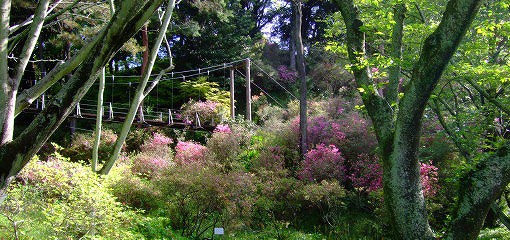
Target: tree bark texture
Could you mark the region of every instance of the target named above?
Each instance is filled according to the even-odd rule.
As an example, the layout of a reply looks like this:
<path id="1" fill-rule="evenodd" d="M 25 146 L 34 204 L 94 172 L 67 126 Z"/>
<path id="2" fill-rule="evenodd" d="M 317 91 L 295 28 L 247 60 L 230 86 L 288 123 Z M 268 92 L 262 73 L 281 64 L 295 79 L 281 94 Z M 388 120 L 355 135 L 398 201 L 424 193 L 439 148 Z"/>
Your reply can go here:
<path id="1" fill-rule="evenodd" d="M 38 3 L 32 24 L 31 24 L 27 39 L 24 43 L 19 61 L 15 68 L 14 75 L 8 78 L 7 95 L 6 104 L 3 109 L 3 113 L 2 138 L 0 142 L 0 146 L 12 140 L 14 131 L 15 107 L 17 94 L 21 79 L 24 74 L 26 67 L 35 47 L 43 26 L 50 0 L 43 0 Z"/>
<path id="2" fill-rule="evenodd" d="M 298 73 L 298 77 L 300 85 L 300 149 L 302 160 L 304 157 L 307 152 L 308 147 L 307 144 L 307 89 L 306 76 L 304 56 L 304 50 L 301 31 L 302 25 L 302 0 L 293 0 L 293 17 L 294 21 L 293 28 L 293 40 L 296 52 L 296 66 Z"/>
<path id="3" fill-rule="evenodd" d="M 85 94 L 96 79 L 102 67 L 106 65 L 113 54 L 117 52 L 128 39 L 135 34 L 152 15 L 164 0 L 145 1 L 125 0 L 119 5 L 119 10 L 105 28 L 97 37 L 95 41 L 96 45 L 91 47 L 91 51 L 86 54 L 86 58 L 78 68 L 70 79 L 55 96 L 47 108 L 37 116 L 31 124 L 18 136 L 12 141 L 0 147 L 0 197 L 4 198 L 8 185 L 19 172 L 38 151 L 54 132 L 74 109 L 76 105 Z"/>
<path id="4" fill-rule="evenodd" d="M 347 43 L 350 62 L 356 65 L 353 70 L 357 85 L 365 90 L 361 93 L 363 101 L 373 123 L 381 151 L 384 172 L 383 179 L 385 201 L 398 237 L 406 239 L 433 239 L 433 235 L 428 223 L 426 209 L 420 181 L 419 164 L 417 156 L 418 152 L 423 113 L 428 100 L 444 70 L 473 20 L 480 6 L 480 0 L 453 0 L 449 1 L 441 22 L 438 27 L 425 41 L 421 52 L 419 61 L 415 64 L 409 84 L 405 88 L 404 96 L 398 104 L 398 109 L 393 110 L 388 102 L 368 87 L 373 84 L 370 78 L 368 67 L 363 65 L 361 59 L 366 58 L 364 33 L 360 29 L 363 23 L 360 19 L 358 11 L 352 0 L 336 0 L 347 28 Z"/>
<path id="5" fill-rule="evenodd" d="M 9 86 L 9 82 L 11 81 L 8 69 L 8 43 L 9 27 L 11 4 L 11 0 L 0 0 L 0 89 L 0 109 L 5 109 L 8 104 Z M 4 119 L 5 113 L 3 110 L 0 114 L 0 131 L 4 124 Z M 0 141 L 0 145 L 4 145 L 3 141 Z"/>
<path id="6" fill-rule="evenodd" d="M 510 146 L 506 145 L 495 154 L 481 161 L 477 166 L 461 179 L 459 197 L 450 227 L 446 239 L 477 239 L 479 232 L 483 225 L 486 216 L 491 206 L 496 199 L 500 198 L 502 193 L 510 182 Z"/>

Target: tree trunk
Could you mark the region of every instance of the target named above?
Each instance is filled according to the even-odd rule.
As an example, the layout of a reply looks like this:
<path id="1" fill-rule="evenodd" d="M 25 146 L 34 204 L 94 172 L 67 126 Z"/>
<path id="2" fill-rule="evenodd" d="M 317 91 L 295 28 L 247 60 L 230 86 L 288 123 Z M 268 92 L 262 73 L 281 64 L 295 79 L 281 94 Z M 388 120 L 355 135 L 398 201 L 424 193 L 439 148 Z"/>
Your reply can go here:
<path id="1" fill-rule="evenodd" d="M 390 214 L 395 231 L 399 238 L 410 239 L 433 239 L 433 235 L 428 223 L 424 199 L 421 187 L 419 169 L 418 154 L 420 134 L 423 113 L 428 100 L 445 68 L 474 18 L 480 5 L 480 0 L 451 0 L 448 4 L 442 20 L 437 29 L 426 39 L 418 61 L 415 65 L 410 82 L 407 87 L 396 111 L 370 87 L 373 83 L 369 77 L 368 67 L 361 62 L 361 57 L 366 57 L 365 50 L 365 34 L 360 30 L 363 24 L 359 17 L 359 13 L 352 0 L 348 1 L 336 0 L 337 4 L 340 8 L 347 30 L 347 42 L 350 62 L 355 66 L 353 70 L 358 87 L 363 88 L 362 98 L 373 124 L 382 154 L 384 174 L 383 179 L 385 203 Z"/>
<path id="2" fill-rule="evenodd" d="M 167 10 L 166 10 L 163 23 L 159 31 L 158 37 L 152 49 L 151 55 L 147 65 L 147 71 L 144 73 L 138 86 L 134 97 L 130 107 L 129 111 L 123 124 L 122 129 L 118 137 L 113 150 L 109 159 L 100 171 L 101 174 L 107 175 L 113 167 L 119 156 L 121 151 L 122 146 L 126 139 L 136 114 L 139 106 L 148 93 L 144 94 L 144 91 L 147 85 L 149 79 L 152 72 L 153 67 L 157 58 L 157 54 L 167 30 L 170 23 L 171 18 L 172 14 L 175 4 L 175 0 L 169 0 Z M 158 77 L 160 77 L 165 73 L 163 70 Z"/>
<path id="3" fill-rule="evenodd" d="M 103 98 L 105 86 L 105 68 L 103 67 L 100 74 L 99 81 L 98 97 L 96 98 L 98 99 L 96 113 L 96 122 L 94 136 L 94 143 L 92 151 L 92 155 L 91 166 L 93 172 L 97 172 L 98 154 L 102 130 L 103 110 Z"/>
<path id="4" fill-rule="evenodd" d="M 0 89 L 0 109 L 6 109 L 9 104 L 9 94 L 10 90 L 9 83 L 11 81 L 9 73 L 8 60 L 8 47 L 9 25 L 10 20 L 11 0 L 0 0 Z M 0 131 L 4 125 L 4 121 L 6 113 L 2 110 L 0 117 Z M 0 141 L 0 146 L 4 144 L 4 140 Z M 1 136 L 2 140 L 5 137 Z"/>
<path id="5" fill-rule="evenodd" d="M 140 29 L 143 25 L 152 15 L 161 4 L 163 0 L 157 0 L 144 2 L 133 0 L 123 0 L 119 10 L 108 25 L 104 29 L 96 38 L 95 46 L 90 47 L 91 51 L 86 54 L 86 58 L 70 79 L 55 96 L 54 99 L 45 110 L 38 115 L 30 125 L 18 136 L 12 141 L 0 147 L 0 198 L 4 200 L 7 188 L 10 183 L 19 172 L 39 150 L 52 134 L 64 121 L 88 90 L 98 76 L 100 69 L 106 65 L 108 61 L 123 45 L 135 33 Z"/>
<path id="6" fill-rule="evenodd" d="M 30 27 L 27 38 L 23 45 L 21 55 L 15 69 L 14 76 L 7 78 L 7 98 L 5 101 L 6 104 L 3 109 L 2 134 L 0 142 L 0 146 L 8 142 L 12 141 L 14 130 L 14 124 L 16 100 L 19 86 L 26 67 L 35 47 L 43 26 L 50 0 L 39 1 L 33 21 Z"/>
<path id="7" fill-rule="evenodd" d="M 307 92 L 306 75 L 305 68 L 304 53 L 301 30 L 302 20 L 302 4 L 301 0 L 293 0 L 293 11 L 294 15 L 293 17 L 294 21 L 293 26 L 293 41 L 296 48 L 296 65 L 298 73 L 298 77 L 300 85 L 300 144 L 301 158 L 304 159 L 304 157 L 307 152 L 308 147 L 307 144 Z"/>
<path id="8" fill-rule="evenodd" d="M 101 74 L 99 80 L 98 99 L 96 113 L 96 123 L 94 137 L 94 143 L 93 147 L 92 156 L 91 167 L 93 172 L 97 171 L 99 148 L 101 137 L 102 126 L 103 114 L 104 113 L 103 108 L 103 100 L 105 85 L 105 67 L 102 67 Z M 113 0 L 109 0 L 110 10 L 110 14 L 113 16 L 115 12 L 115 8 Z M 111 65 L 112 60 L 108 61 Z"/>
<path id="9" fill-rule="evenodd" d="M 474 168 L 465 177 L 461 179 L 459 197 L 450 227 L 446 239 L 460 239 L 464 240 L 477 239 L 479 232 L 483 225 L 485 217 L 494 201 L 500 197 L 505 188 L 510 182 L 510 146 L 506 145 L 501 149 L 495 155 L 483 160 Z"/>

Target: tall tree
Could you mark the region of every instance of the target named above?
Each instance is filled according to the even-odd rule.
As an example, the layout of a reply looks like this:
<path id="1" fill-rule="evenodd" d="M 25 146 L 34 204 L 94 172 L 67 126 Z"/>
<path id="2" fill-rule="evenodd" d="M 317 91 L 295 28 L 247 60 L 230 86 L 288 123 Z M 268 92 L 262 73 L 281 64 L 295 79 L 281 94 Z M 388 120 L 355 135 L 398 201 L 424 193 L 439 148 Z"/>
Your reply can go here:
<path id="1" fill-rule="evenodd" d="M 12 140 L 0 145 L 0 196 L 4 199 L 8 185 L 37 152 L 74 109 L 76 105 L 89 89 L 97 78 L 102 68 L 107 64 L 109 60 L 145 23 L 155 12 L 164 0 L 146 1 L 125 0 L 118 4 L 119 9 L 104 28 L 72 58 L 55 68 L 41 81 L 34 86 L 37 90 L 29 89 L 25 91 L 25 101 L 36 98 L 43 92 L 67 74 L 74 72 L 72 76 L 55 96 L 46 109 L 42 111 L 24 131 Z M 19 107 L 17 100 L 16 108 L 17 112 L 26 107 L 22 101 Z M 0 39 L 0 49 L 6 48 L 7 41 Z M 1 76 L 2 83 L 7 80 L 9 76 Z M 9 11 L 1 12 L 8 17 Z M 2 64 L 8 59 L 0 59 Z M 9 95 L 1 98 L 8 99 Z M 2 108 L 2 115 L 6 114 Z"/>
<path id="2" fill-rule="evenodd" d="M 302 25 L 302 0 L 293 0 L 292 4 L 293 10 L 294 15 L 292 19 L 294 20 L 293 24 L 294 28 L 293 41 L 296 48 L 296 66 L 298 73 L 298 77 L 300 85 L 300 146 L 301 156 L 304 160 L 304 156 L 307 152 L 308 147 L 307 144 L 307 88 L 305 66 L 304 54 L 304 50 L 301 31 Z"/>
<path id="3" fill-rule="evenodd" d="M 385 201 L 397 234 L 400 238 L 413 239 L 433 239 L 434 237 L 428 223 L 424 199 L 420 182 L 418 152 L 423 113 L 428 101 L 442 74 L 471 24 L 481 4 L 481 0 L 450 0 L 438 26 L 426 39 L 421 50 L 419 59 L 414 65 L 410 80 L 405 86 L 402 98 L 394 106 L 377 90 L 377 86 L 373 81 L 367 60 L 367 46 L 364 25 L 358 9 L 352 0 L 337 0 L 347 31 L 346 36 L 348 56 L 353 66 L 353 72 L 365 106 L 373 123 L 381 151 L 384 170 L 383 180 Z M 457 239 L 472 239 L 476 238 L 492 200 L 501 192 L 500 188 L 508 183 L 508 155 L 504 154 L 487 158 L 470 177 L 466 179 L 467 186 L 460 194 L 458 208 L 451 226 L 448 238 Z M 483 193 L 479 182 L 489 168 L 493 168 L 497 165 L 497 174 L 491 178 L 500 179 L 497 183 L 492 181 L 482 187 L 490 190 Z M 394 99 L 395 92 L 386 95 Z M 399 27 L 398 18 L 394 27 Z M 394 86 L 387 91 L 396 91 Z M 500 161 L 499 165 L 494 161 Z M 466 227 L 471 224 L 471 228 Z"/>

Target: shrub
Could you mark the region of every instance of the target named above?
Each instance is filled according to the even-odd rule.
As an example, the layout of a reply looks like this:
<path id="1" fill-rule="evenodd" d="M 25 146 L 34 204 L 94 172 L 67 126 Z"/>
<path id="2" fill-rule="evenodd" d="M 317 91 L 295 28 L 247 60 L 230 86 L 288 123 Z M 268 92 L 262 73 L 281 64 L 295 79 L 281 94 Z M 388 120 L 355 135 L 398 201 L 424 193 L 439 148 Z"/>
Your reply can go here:
<path id="1" fill-rule="evenodd" d="M 174 160 L 177 164 L 184 165 L 192 163 L 199 163 L 197 164 L 205 163 L 205 159 L 206 159 L 208 148 L 192 141 L 179 141 L 176 146 L 175 149 L 176 152 Z"/>
<path id="2" fill-rule="evenodd" d="M 206 231 L 210 230 L 224 221 L 232 205 L 229 201 L 224 178 L 220 173 L 209 168 L 205 168 L 198 165 L 193 164 L 189 165 L 178 166 L 167 169 L 154 184 L 161 193 L 161 198 L 163 202 L 162 210 L 172 217 L 170 225 L 175 229 L 179 229 L 184 237 L 199 238 L 204 235 Z"/>
<path id="3" fill-rule="evenodd" d="M 191 100 L 180 108 L 183 110 L 181 114 L 185 119 L 187 116 L 190 121 L 194 122 L 196 121 L 195 117 L 197 113 L 202 124 L 206 122 L 214 122 L 218 123 L 222 120 L 220 114 L 225 111 L 220 103 L 208 100 L 204 102 L 200 101 Z"/>
<path id="4" fill-rule="evenodd" d="M 353 187 L 365 192 L 369 192 L 376 191 L 382 188 L 382 168 L 376 156 L 367 154 L 361 154 L 355 161 L 351 161 L 351 173 L 349 177 L 353 185 Z"/>
<path id="5" fill-rule="evenodd" d="M 140 176 L 149 178 L 153 175 L 166 168 L 171 165 L 172 161 L 172 152 L 169 146 L 167 146 L 173 142 L 170 138 L 158 133 L 154 133 L 152 138 L 140 147 L 141 151 L 140 153 L 133 157 L 132 171 Z"/>
<path id="6" fill-rule="evenodd" d="M 137 213 L 130 211 L 122 206 L 108 191 L 108 187 L 104 184 L 97 174 L 93 173 L 89 168 L 78 163 L 74 163 L 56 153 L 46 161 L 33 160 L 21 172 L 17 182 L 12 185 L 7 199 L 2 206 L 1 211 L 3 215 L 9 215 L 17 221 L 23 220 L 23 224 L 18 224 L 18 232 L 21 238 L 34 239 L 72 239 L 105 237 L 112 238 L 135 239 L 140 238 L 132 234 L 129 229 Z M 6 236 L 0 233 L 0 238 L 9 238 L 13 236 Z"/>
<path id="7" fill-rule="evenodd" d="M 253 163 L 251 170 L 256 172 L 265 171 L 270 171 L 277 174 L 286 175 L 285 166 L 285 157 L 282 148 L 277 146 L 271 146 L 261 150 L 259 155 Z"/>
<path id="8" fill-rule="evenodd" d="M 438 179 L 438 168 L 433 165 L 431 164 L 433 163 L 420 163 L 420 172 L 422 187 L 425 196 L 428 197 L 432 197 L 436 195 L 438 190 L 439 190 Z"/>
<path id="9" fill-rule="evenodd" d="M 90 133 L 78 133 L 73 136 L 73 138 L 69 147 L 62 150 L 62 155 L 68 157 L 74 161 L 80 161 L 89 162 L 92 157 L 92 150 L 94 142 L 94 135 Z M 106 129 L 102 131 L 98 154 L 99 160 L 103 160 L 108 159 L 110 153 L 113 149 L 115 143 L 117 139 L 117 135 L 111 130 Z"/>
<path id="10" fill-rule="evenodd" d="M 214 163 L 219 164 L 219 167 L 224 170 L 229 171 L 237 167 L 241 167 L 238 161 L 236 161 L 241 150 L 240 145 L 238 134 L 232 132 L 228 125 L 218 125 L 214 131 L 211 137 L 207 142 L 207 148 L 212 156 Z"/>
<path id="11" fill-rule="evenodd" d="M 345 173 L 344 158 L 341 154 L 339 150 L 336 146 L 332 145 L 327 146 L 323 144 L 319 144 L 315 148 L 308 151 L 302 164 L 302 168 L 298 173 L 298 177 L 304 180 L 321 182 L 323 180 L 336 179 L 342 182 L 345 180 Z"/>

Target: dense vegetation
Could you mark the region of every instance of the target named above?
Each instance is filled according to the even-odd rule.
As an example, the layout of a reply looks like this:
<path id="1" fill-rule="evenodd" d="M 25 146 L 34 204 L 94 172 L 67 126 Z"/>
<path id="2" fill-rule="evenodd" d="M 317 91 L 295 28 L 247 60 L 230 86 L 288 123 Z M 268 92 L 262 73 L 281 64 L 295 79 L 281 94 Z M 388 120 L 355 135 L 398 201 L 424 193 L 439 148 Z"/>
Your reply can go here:
<path id="1" fill-rule="evenodd" d="M 508 88 L 510 68 L 510 29 L 509 0 L 454 0 L 400 1 L 396 0 L 276 1 L 267 0 L 145 1 L 18 1 L 0 0 L 0 118 L 0 239 L 192 239 L 215 238 L 213 228 L 224 227 L 227 239 L 510 239 L 509 194 L 510 173 Z M 104 96 L 108 101 L 129 106 L 130 110 L 124 124 L 96 124 L 96 131 L 79 131 L 70 135 L 64 123 L 80 101 L 96 102 Z M 194 77 L 163 79 L 166 73 L 234 62 L 245 58 L 251 60 L 253 121 L 245 121 L 244 79 L 237 78 L 235 84 L 237 116 L 229 119 L 228 68 Z M 139 107 L 148 113 L 180 107 L 179 115 L 190 125 L 180 130 L 143 124 L 132 125 Z M 40 98 L 42 93 L 48 100 L 46 108 L 33 119 L 21 112 Z M 214 124 L 214 131 L 193 128 L 199 114 L 203 124 Z M 94 129 L 93 122 L 78 119 L 78 130 Z M 234 74 L 244 75 L 241 64 Z"/>

